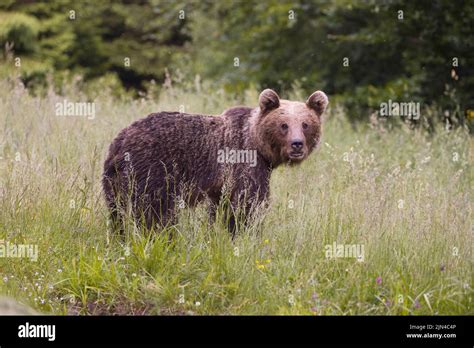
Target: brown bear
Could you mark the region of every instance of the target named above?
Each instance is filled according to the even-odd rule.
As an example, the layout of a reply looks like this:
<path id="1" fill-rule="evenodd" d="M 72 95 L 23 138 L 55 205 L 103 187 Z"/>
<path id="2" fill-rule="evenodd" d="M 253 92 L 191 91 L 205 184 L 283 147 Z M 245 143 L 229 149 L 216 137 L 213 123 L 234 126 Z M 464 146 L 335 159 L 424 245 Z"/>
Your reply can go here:
<path id="1" fill-rule="evenodd" d="M 328 104 L 328 97 L 321 91 L 314 92 L 305 103 L 280 99 L 276 92 L 268 88 L 259 95 L 259 106 L 255 108 L 238 106 L 228 109 L 219 116 L 198 115 L 175 112 L 165 112 L 155 113 L 137 121 L 121 131 L 110 146 L 109 153 L 104 165 L 103 188 L 113 221 L 122 224 L 125 212 L 131 212 L 135 219 L 150 228 L 155 225 L 163 226 L 175 223 L 177 206 L 193 206 L 206 199 L 209 203 L 210 219 L 214 219 L 216 208 L 225 198 L 229 208 L 226 213 L 228 226 L 234 236 L 236 228 L 236 219 L 240 216 L 245 223 L 269 195 L 269 181 L 272 170 L 281 164 L 299 164 L 320 144 L 322 116 Z"/>

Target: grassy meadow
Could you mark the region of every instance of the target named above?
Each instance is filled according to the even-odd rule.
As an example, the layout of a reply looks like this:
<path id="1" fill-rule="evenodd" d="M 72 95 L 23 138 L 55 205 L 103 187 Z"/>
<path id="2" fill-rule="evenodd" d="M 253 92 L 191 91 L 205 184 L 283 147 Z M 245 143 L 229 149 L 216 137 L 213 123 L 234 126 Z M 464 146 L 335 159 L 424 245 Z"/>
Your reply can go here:
<path id="1" fill-rule="evenodd" d="M 273 172 L 271 184 L 271 206 L 260 228 L 251 226 L 233 241 L 221 222 L 209 226 L 205 206 L 193 211 L 182 209 L 178 226 L 172 227 L 175 237 L 170 243 L 166 235 L 145 233 L 130 225 L 124 237 L 116 235 L 107 226 L 108 214 L 101 191 L 102 165 L 110 143 L 117 133 L 134 120 L 161 110 L 217 114 L 236 104 L 257 105 L 258 91 L 249 91 L 242 102 L 221 91 L 211 92 L 197 86 L 186 91 L 169 88 L 158 97 L 112 99 L 107 89 L 97 92 L 94 118 L 55 116 L 55 103 L 85 101 L 85 96 L 73 87 L 60 97 L 51 90 L 43 97 L 32 97 L 19 85 L 0 81 L 0 239 L 17 244 L 33 244 L 38 246 L 37 262 L 26 258 L 0 258 L 0 294 L 13 298 L 41 313 L 60 314 L 209 314 L 390 315 L 473 314 L 472 231 L 472 139 L 464 129 L 446 131 L 442 126 L 432 135 L 404 126 L 389 132 L 387 124 L 375 123 L 352 127 L 336 104 L 330 103 L 320 149 L 299 167 L 281 167 Z M 327 258 L 326 245 L 363 245 L 364 257 L 362 262 L 353 257 Z M 288 97 L 303 101 L 308 97 L 297 91 Z"/>

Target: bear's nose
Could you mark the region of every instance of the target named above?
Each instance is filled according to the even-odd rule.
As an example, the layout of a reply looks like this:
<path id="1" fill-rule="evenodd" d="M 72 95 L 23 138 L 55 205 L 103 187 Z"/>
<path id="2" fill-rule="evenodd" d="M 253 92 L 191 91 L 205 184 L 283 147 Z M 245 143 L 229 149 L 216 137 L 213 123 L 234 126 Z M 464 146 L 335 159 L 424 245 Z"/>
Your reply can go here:
<path id="1" fill-rule="evenodd" d="M 295 140 L 291 142 L 291 147 L 295 150 L 301 150 L 303 146 L 303 142 L 300 140 Z"/>

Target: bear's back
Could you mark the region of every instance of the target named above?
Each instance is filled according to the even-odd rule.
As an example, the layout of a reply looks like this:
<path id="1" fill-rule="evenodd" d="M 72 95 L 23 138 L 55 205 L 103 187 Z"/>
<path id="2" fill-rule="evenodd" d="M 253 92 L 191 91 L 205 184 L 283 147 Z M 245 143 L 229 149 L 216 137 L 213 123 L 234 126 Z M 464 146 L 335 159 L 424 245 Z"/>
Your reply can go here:
<path id="1" fill-rule="evenodd" d="M 202 187 L 206 187 L 219 173 L 217 158 L 217 149 L 223 147 L 224 137 L 224 118 L 217 116 L 196 115 L 173 112 L 152 113 L 146 117 L 136 121 L 121 131 L 111 144 L 108 157 L 105 162 L 104 169 L 104 176 L 113 177 L 118 173 L 129 173 L 132 168 L 137 179 L 151 177 L 155 186 L 161 186 L 160 180 L 168 174 L 184 180 L 192 180 Z"/>

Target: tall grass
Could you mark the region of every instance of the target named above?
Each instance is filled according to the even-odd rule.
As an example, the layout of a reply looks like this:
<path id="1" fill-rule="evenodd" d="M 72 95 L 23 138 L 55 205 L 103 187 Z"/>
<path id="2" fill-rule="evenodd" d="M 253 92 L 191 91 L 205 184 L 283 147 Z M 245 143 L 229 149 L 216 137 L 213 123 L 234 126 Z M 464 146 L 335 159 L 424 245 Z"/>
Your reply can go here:
<path id="1" fill-rule="evenodd" d="M 118 131 L 140 117 L 161 110 L 184 110 L 188 112 L 217 114 L 239 102 L 225 93 L 200 90 L 181 91 L 169 88 L 156 99 L 146 96 L 138 100 L 109 98 L 107 89 L 95 97 L 96 118 L 55 116 L 55 102 L 85 101 L 86 97 L 76 90 L 63 97 L 51 91 L 43 98 L 31 97 L 22 87 L 3 80 L 0 84 L 0 238 L 11 243 L 38 245 L 39 253 L 37 263 L 25 258 L 0 258 L 0 292 L 45 313 L 114 314 L 305 314 L 314 315 L 353 314 L 472 314 L 472 175 L 469 149 L 473 141 L 463 129 L 447 131 L 441 128 L 431 135 L 404 127 L 390 133 L 366 126 L 353 129 L 334 104 L 325 123 L 321 149 L 298 168 L 281 167 L 273 172 L 271 184 L 271 205 L 261 228 L 250 228 L 232 241 L 223 224 L 209 226 L 204 206 L 192 211 L 182 209 L 178 226 L 172 227 L 175 238 L 170 243 L 166 233 L 159 235 L 133 229 L 122 238 L 107 228 L 107 213 L 100 184 L 102 166 L 109 144 Z M 360 262 L 354 258 L 326 258 L 326 244 L 363 244 L 364 260 Z M 257 91 L 249 91 L 243 103 L 255 106 Z"/>

